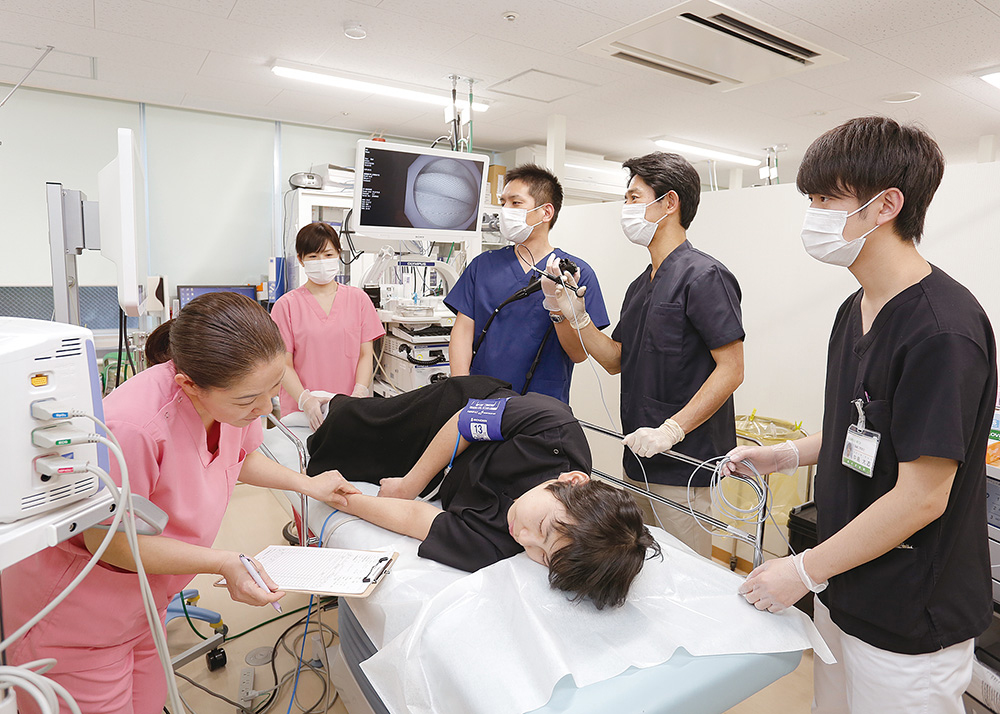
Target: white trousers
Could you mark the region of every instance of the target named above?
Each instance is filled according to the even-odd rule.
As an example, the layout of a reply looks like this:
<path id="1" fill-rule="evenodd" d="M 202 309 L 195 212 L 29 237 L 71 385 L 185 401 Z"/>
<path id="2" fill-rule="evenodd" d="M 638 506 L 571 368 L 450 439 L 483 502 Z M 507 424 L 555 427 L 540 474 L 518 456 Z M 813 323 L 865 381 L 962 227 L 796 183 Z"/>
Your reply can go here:
<path id="1" fill-rule="evenodd" d="M 643 513 L 644 522 L 648 525 L 660 526 L 667 532 L 676 537 L 694 550 L 698 554 L 708 558 L 712 556 L 712 534 L 704 530 L 690 514 L 686 514 L 637 494 L 633 495 Z M 649 483 L 649 490 L 682 505 L 688 505 L 688 486 L 671 486 Z M 709 487 L 692 487 L 690 507 L 703 514 L 712 515 L 711 493 Z M 626 477 L 628 481 L 644 489 L 647 484 Z M 702 525 L 710 531 L 712 527 L 706 523 Z"/>
<path id="2" fill-rule="evenodd" d="M 813 714 L 964 714 L 962 694 L 971 681 L 974 640 L 970 639 L 936 652 L 918 655 L 899 654 L 875 647 L 842 631 L 831 619 L 829 611 L 817 597 L 814 602 L 814 622 L 838 661 L 833 665 L 824 664 L 818 657 L 814 661 L 814 689 Z"/>

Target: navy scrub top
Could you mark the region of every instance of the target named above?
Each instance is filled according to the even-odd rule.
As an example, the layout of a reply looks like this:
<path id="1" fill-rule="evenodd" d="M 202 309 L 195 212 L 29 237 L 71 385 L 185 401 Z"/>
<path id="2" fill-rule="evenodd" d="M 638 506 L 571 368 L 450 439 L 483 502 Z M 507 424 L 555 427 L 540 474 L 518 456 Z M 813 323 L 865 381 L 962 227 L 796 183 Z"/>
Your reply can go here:
<path id="1" fill-rule="evenodd" d="M 896 485 L 899 465 L 926 455 L 959 461 L 945 514 L 910 537 L 903 546 L 833 578 L 820 596 L 840 629 L 878 648 L 904 654 L 927 654 L 979 635 L 993 616 L 986 516 L 985 454 L 997 391 L 996 347 L 989 319 L 970 291 L 934 266 L 930 275 L 892 298 L 879 312 L 867 333 L 862 335 L 861 290 L 846 300 L 838 312 L 829 345 L 822 443 L 815 482 L 818 540 L 828 539 Z M 867 428 L 882 434 L 871 478 L 864 476 L 841 464 L 848 427 L 859 420 L 853 399 L 863 400 Z"/>
<path id="2" fill-rule="evenodd" d="M 523 390 L 527 374 L 545 335 L 552 325 L 548 311 L 542 307 L 542 296 L 540 292 L 506 305 L 494 319 L 471 365 L 470 375 L 488 375 L 509 382 L 516 393 Z M 453 312 L 464 314 L 475 321 L 473 344 L 478 340 L 484 326 L 498 305 L 531 282 L 533 271 L 525 272 L 511 245 L 497 250 L 482 253 L 471 262 L 444 301 Z M 553 328 L 549 336 L 529 387 L 530 391 L 549 395 L 568 404 L 571 379 L 574 363 L 564 351 Z M 553 250 L 558 257 L 571 259 L 580 268 L 580 284 L 587 286 L 586 309 L 596 327 L 602 329 L 610 324 L 597 278 L 590 266 L 580 259 L 558 249 Z M 544 270 L 547 254 L 539 257 L 536 267 Z"/>
<path id="3" fill-rule="evenodd" d="M 740 287 L 734 275 L 718 260 L 694 248 L 687 240 L 671 252 L 651 278 L 652 264 L 629 286 L 623 302 L 621 318 L 611 337 L 622 345 L 621 370 L 621 414 L 623 433 L 628 434 L 641 427 L 657 427 L 684 407 L 701 387 L 717 365 L 710 351 L 746 337 L 742 323 Z M 675 451 L 702 460 L 725 454 L 735 446 L 735 416 L 733 399 L 731 395 L 718 411 L 674 447 Z M 643 470 L 650 483 L 678 486 L 688 484 L 694 467 L 661 454 L 642 459 L 642 469 L 634 454 L 626 449 L 623 455 L 625 474 L 632 479 L 643 482 Z M 707 470 L 699 469 L 690 483 L 694 486 L 708 486 L 711 476 Z"/>

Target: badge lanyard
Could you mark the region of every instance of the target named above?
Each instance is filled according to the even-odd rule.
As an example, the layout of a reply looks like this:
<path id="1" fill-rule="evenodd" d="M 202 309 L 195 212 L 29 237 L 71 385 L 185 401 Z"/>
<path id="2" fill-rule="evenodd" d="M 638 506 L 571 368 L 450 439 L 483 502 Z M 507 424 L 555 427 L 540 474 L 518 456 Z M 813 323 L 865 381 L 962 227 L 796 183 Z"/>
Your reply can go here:
<path id="1" fill-rule="evenodd" d="M 856 425 L 850 425 L 847 432 L 842 457 L 842 464 L 855 471 L 869 478 L 873 476 L 873 470 L 881 436 L 879 432 L 866 429 L 866 420 L 864 412 L 864 402 L 861 398 L 852 401 L 858 412 L 858 421 Z"/>

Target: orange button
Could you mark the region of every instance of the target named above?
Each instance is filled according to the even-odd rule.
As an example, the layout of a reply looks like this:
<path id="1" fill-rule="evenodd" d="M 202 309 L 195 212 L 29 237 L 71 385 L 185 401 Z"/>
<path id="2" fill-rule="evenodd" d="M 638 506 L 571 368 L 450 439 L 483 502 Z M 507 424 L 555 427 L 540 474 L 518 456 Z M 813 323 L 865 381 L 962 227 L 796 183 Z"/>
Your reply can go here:
<path id="1" fill-rule="evenodd" d="M 43 374 L 36 374 L 30 378 L 32 386 L 36 387 L 40 387 L 48 385 L 48 379 L 47 375 Z"/>

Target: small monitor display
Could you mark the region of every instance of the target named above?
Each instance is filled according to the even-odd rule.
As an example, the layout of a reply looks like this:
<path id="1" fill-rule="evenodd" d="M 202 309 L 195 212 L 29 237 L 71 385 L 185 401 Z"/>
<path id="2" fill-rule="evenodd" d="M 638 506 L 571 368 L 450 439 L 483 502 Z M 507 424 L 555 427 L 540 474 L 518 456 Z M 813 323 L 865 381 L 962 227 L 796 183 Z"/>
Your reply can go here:
<path id="1" fill-rule="evenodd" d="M 488 156 L 372 141 L 359 141 L 356 166 L 355 228 L 359 234 L 382 238 L 445 240 L 461 240 L 463 236 L 478 231 L 481 227 L 483 191 L 489 160 Z"/>
<path id="2" fill-rule="evenodd" d="M 178 296 L 181 309 L 185 307 L 187 303 L 196 297 L 209 293 L 218 292 L 235 292 L 246 296 L 253 300 L 257 299 L 256 287 L 251 285 L 240 285 L 238 286 L 178 286 Z"/>

